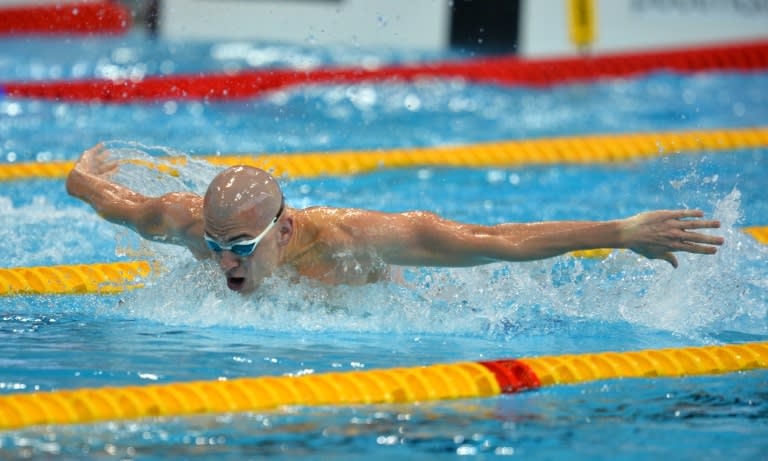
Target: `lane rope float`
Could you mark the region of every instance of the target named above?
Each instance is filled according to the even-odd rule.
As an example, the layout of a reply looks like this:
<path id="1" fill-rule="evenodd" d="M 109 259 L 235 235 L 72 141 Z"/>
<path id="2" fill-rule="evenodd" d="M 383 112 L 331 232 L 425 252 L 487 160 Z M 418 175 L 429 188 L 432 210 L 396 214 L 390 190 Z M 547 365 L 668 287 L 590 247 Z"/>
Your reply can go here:
<path id="1" fill-rule="evenodd" d="M 437 167 L 502 167 L 561 164 L 595 164 L 634 161 L 696 151 L 724 151 L 749 148 L 763 148 L 768 146 L 768 127 L 744 128 L 579 136 L 481 143 L 470 145 L 381 150 L 304 153 L 273 155 L 257 155 L 195 156 L 216 165 L 227 166 L 241 164 L 255 166 L 270 170 L 277 176 L 289 178 L 306 178 L 327 175 L 354 175 L 386 168 Z M 0 180 L 52 179 L 65 177 L 75 163 L 68 161 L 0 164 Z M 183 163 L 184 158 L 157 158 L 158 162 Z"/>
<path id="2" fill-rule="evenodd" d="M 142 287 L 141 278 L 146 277 L 152 272 L 157 270 L 157 266 L 145 261 L 121 262 L 95 264 L 86 264 L 28 267 L 0 269 L 0 296 L 19 295 L 109 294 L 119 293 L 125 290 Z"/>
<path id="3" fill-rule="evenodd" d="M 39 295 L 115 294 L 130 289 L 144 287 L 142 280 L 161 269 L 159 263 L 143 261 L 110 263 L 25 267 L 0 269 L 0 296 Z M 614 249 L 596 249 L 570 252 L 573 257 L 590 258 L 602 258 L 608 256 Z M 768 244 L 768 226 L 762 227 L 755 226 L 742 229 L 744 232 L 750 234 L 761 244 Z"/>
<path id="4" fill-rule="evenodd" d="M 768 245 L 768 226 L 753 226 L 744 228 L 743 227 L 743 231 L 750 235 L 757 241 L 760 243 Z"/>
<path id="5" fill-rule="evenodd" d="M 768 367 L 768 342 L 625 352 L 610 352 L 432 365 L 419 367 L 324 373 L 298 376 L 269 376 L 218 381 L 205 381 L 120 387 L 88 388 L 16 394 L 0 396 L 0 429 L 8 430 L 48 424 L 78 424 L 149 417 L 273 410 L 286 406 L 362 405 L 492 397 L 547 386 L 617 378 L 677 377 L 726 373 Z"/>
<path id="6" fill-rule="evenodd" d="M 196 74 L 161 76 L 150 76 L 140 80 L 83 80 L 16 82 L 0 83 L 0 92 L 15 98 L 34 98 L 60 101 L 121 103 L 160 100 L 228 100 L 249 98 L 287 87 L 311 84 L 354 84 L 362 82 L 409 82 L 426 79 L 461 79 L 474 83 L 542 86 L 604 78 L 629 77 L 662 70 L 685 73 L 712 71 L 756 71 L 768 68 L 768 41 L 660 51 L 608 54 L 598 56 L 534 59 L 526 60 L 513 56 L 491 57 L 406 65 L 385 66 L 377 69 L 355 68 L 323 68 L 311 70 L 269 69 L 202 75 Z"/>
<path id="7" fill-rule="evenodd" d="M 122 34 L 127 32 L 131 26 L 132 22 L 130 9 L 118 2 L 112 1 L 90 1 L 81 1 L 58 2 L 48 5 L 23 5 L 19 1 L 17 6 L 0 6 L 0 36 L 29 35 L 57 35 Z"/>

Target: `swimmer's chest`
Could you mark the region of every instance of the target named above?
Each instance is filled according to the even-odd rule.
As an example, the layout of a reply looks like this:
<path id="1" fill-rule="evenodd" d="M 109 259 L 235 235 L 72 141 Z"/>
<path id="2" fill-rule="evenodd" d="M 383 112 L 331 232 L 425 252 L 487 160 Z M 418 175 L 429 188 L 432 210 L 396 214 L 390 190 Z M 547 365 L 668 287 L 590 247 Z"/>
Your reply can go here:
<path id="1" fill-rule="evenodd" d="M 383 263 L 380 259 L 368 254 L 355 254 L 347 250 L 338 250 L 333 251 L 323 245 L 318 245 L 318 248 L 314 248 L 295 260 L 293 266 L 300 275 L 320 281 L 324 283 L 333 284 L 361 285 L 378 281 L 387 278 L 389 273 L 389 266 Z"/>

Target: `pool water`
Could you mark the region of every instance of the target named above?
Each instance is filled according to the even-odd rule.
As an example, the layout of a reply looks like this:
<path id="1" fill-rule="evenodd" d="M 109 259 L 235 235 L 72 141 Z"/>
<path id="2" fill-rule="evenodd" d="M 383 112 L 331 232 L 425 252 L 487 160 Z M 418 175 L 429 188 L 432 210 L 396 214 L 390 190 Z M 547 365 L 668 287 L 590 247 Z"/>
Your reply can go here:
<path id="1" fill-rule="evenodd" d="M 142 242 L 131 233 L 104 222 L 84 204 L 67 196 L 61 180 L 34 180 L 0 183 L 0 267 L 163 259 L 167 270 L 143 289 L 112 296 L 23 296 L 0 298 L 0 393 L 325 372 L 529 356 L 768 340 L 768 249 L 740 231 L 741 226 L 768 225 L 768 148 L 703 152 L 607 166 L 552 166 L 474 169 L 412 168 L 359 175 L 282 181 L 288 203 L 299 208 L 319 204 L 393 211 L 425 209 L 455 220 L 485 224 L 556 219 L 613 219 L 656 208 L 698 207 L 721 221 L 727 242 L 716 256 L 680 255 L 680 269 L 619 251 L 603 261 L 566 257 L 521 264 L 497 264 L 467 269 L 407 269 L 408 286 L 323 287 L 309 282 L 293 285 L 276 276 L 249 299 L 229 292 L 215 266 L 196 262 L 181 249 Z M 768 372 L 759 370 L 727 375 L 678 379 L 613 380 L 550 388 L 497 398 L 415 404 L 325 408 L 289 408 L 279 412 L 150 419 L 85 425 L 40 427 L 0 433 L 0 458 L 197 459 L 309 458 L 432 459 L 437 455 L 514 456 L 539 459 L 765 459 L 768 447 Z M 760 126 L 768 123 L 768 73 L 712 73 L 686 76 L 661 72 L 640 78 L 565 85 L 542 89 L 474 85 L 455 80 L 406 84 L 327 85 L 288 89 L 245 101 L 208 103 L 171 101 L 118 106 L 0 99 L 0 162 L 75 159 L 81 151 L 105 139 L 124 156 L 186 154 L 287 152 L 425 146 L 586 134 Z M 415 62 L 457 55 L 254 43 L 183 43 L 152 41 L 135 35 L 117 39 L 1 40 L 0 80 L 100 77 L 333 64 Z M 182 188 L 201 191 L 217 169 L 199 163 L 186 169 L 184 179 L 148 179 L 140 168 L 126 168 L 117 178 L 147 194 Z"/>

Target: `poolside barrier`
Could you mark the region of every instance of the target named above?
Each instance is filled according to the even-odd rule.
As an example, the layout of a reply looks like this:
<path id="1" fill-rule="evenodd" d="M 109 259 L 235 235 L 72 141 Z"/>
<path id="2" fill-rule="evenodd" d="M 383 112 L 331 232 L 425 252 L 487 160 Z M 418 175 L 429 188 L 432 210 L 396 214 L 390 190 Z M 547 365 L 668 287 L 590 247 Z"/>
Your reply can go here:
<path id="1" fill-rule="evenodd" d="M 316 84 L 354 84 L 362 82 L 409 82 L 427 79 L 461 79 L 474 83 L 542 86 L 607 78 L 629 77 L 661 70 L 684 73 L 720 70 L 737 71 L 754 71 L 768 68 L 768 41 L 722 45 L 687 49 L 600 55 L 596 56 L 525 60 L 511 56 L 387 66 L 376 69 L 356 67 L 322 68 L 312 70 L 272 69 L 201 75 L 195 74 L 144 77 L 140 80 L 86 80 L 11 82 L 0 83 L 0 92 L 14 98 L 35 98 L 62 101 L 71 101 L 119 103 L 158 100 L 224 100 L 250 98 L 271 91 L 299 85 Z"/>
<path id="2" fill-rule="evenodd" d="M 55 34 L 121 34 L 127 32 L 132 23 L 130 10 L 119 2 L 107 1 L 79 1 L 59 2 L 52 4 L 0 6 L 0 35 Z"/>
<path id="3" fill-rule="evenodd" d="M 502 167 L 549 164 L 585 164 L 622 162 L 660 157 L 686 152 L 705 151 L 724 151 L 749 148 L 763 148 L 768 146 L 768 127 L 595 135 L 482 143 L 471 145 L 382 150 L 304 153 L 277 155 L 252 155 L 206 156 L 194 157 L 221 166 L 244 164 L 271 170 L 275 175 L 290 178 L 361 174 L 383 168 L 432 167 L 481 167 L 498 166 Z M 40 178 L 61 178 L 67 175 L 74 163 L 69 161 L 0 164 L 0 181 Z M 185 162 L 183 158 L 158 158 L 158 162 Z"/>
<path id="4" fill-rule="evenodd" d="M 45 424 L 77 424 L 149 417 L 273 410 L 286 406 L 317 406 L 398 403 L 458 399 L 480 398 L 512 393 L 546 386 L 616 378 L 673 377 L 726 373 L 768 367 L 768 342 L 625 352 L 611 352 L 472 362 L 364 371 L 336 372 L 296 376 L 269 376 L 218 381 L 203 381 L 137 386 L 93 388 L 14 394 L 0 396 L 0 430 L 16 429 Z"/>
<path id="5" fill-rule="evenodd" d="M 143 261 L 94 264 L 65 265 L 11 268 L 0 268 L 0 296 L 41 295 L 111 294 L 115 294 L 126 290 L 143 287 L 142 279 L 159 270 L 160 264 Z M 586 258 L 601 258 L 611 254 L 612 249 L 596 249 L 571 252 L 572 256 Z M 743 231 L 753 236 L 759 243 L 768 244 L 768 227 L 745 227 Z"/>

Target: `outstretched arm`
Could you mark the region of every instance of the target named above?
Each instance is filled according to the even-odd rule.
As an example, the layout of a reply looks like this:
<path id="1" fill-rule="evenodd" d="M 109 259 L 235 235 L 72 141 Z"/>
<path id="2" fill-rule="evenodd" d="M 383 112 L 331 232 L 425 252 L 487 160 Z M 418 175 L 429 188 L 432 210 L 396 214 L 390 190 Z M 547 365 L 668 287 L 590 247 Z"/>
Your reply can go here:
<path id="1" fill-rule="evenodd" d="M 498 261 L 528 261 L 551 257 L 577 250 L 604 248 L 627 248 L 651 259 L 662 259 L 677 267 L 677 260 L 672 251 L 683 251 L 702 254 L 715 254 L 717 245 L 723 244 L 723 238 L 699 233 L 690 230 L 720 227 L 718 221 L 687 218 L 702 218 L 703 212 L 696 210 L 675 210 L 642 213 L 626 219 L 611 221 L 567 221 L 524 224 L 502 224 L 494 226 L 485 226 L 462 224 L 446 220 L 430 213 L 407 213 L 398 215 L 378 213 L 353 214 L 351 225 L 364 230 L 355 233 L 355 245 L 376 250 L 388 263 L 406 265 L 469 266 Z"/>
<path id="2" fill-rule="evenodd" d="M 118 167 L 117 162 L 108 160 L 108 151 L 100 144 L 83 153 L 67 177 L 66 185 L 68 193 L 88 203 L 104 218 L 111 222 L 131 228 L 147 239 L 186 246 L 198 259 L 210 256 L 203 239 L 202 220 L 202 199 L 198 195 L 190 193 L 172 193 L 157 197 L 148 197 L 110 180 L 110 176 L 116 172 Z"/>

